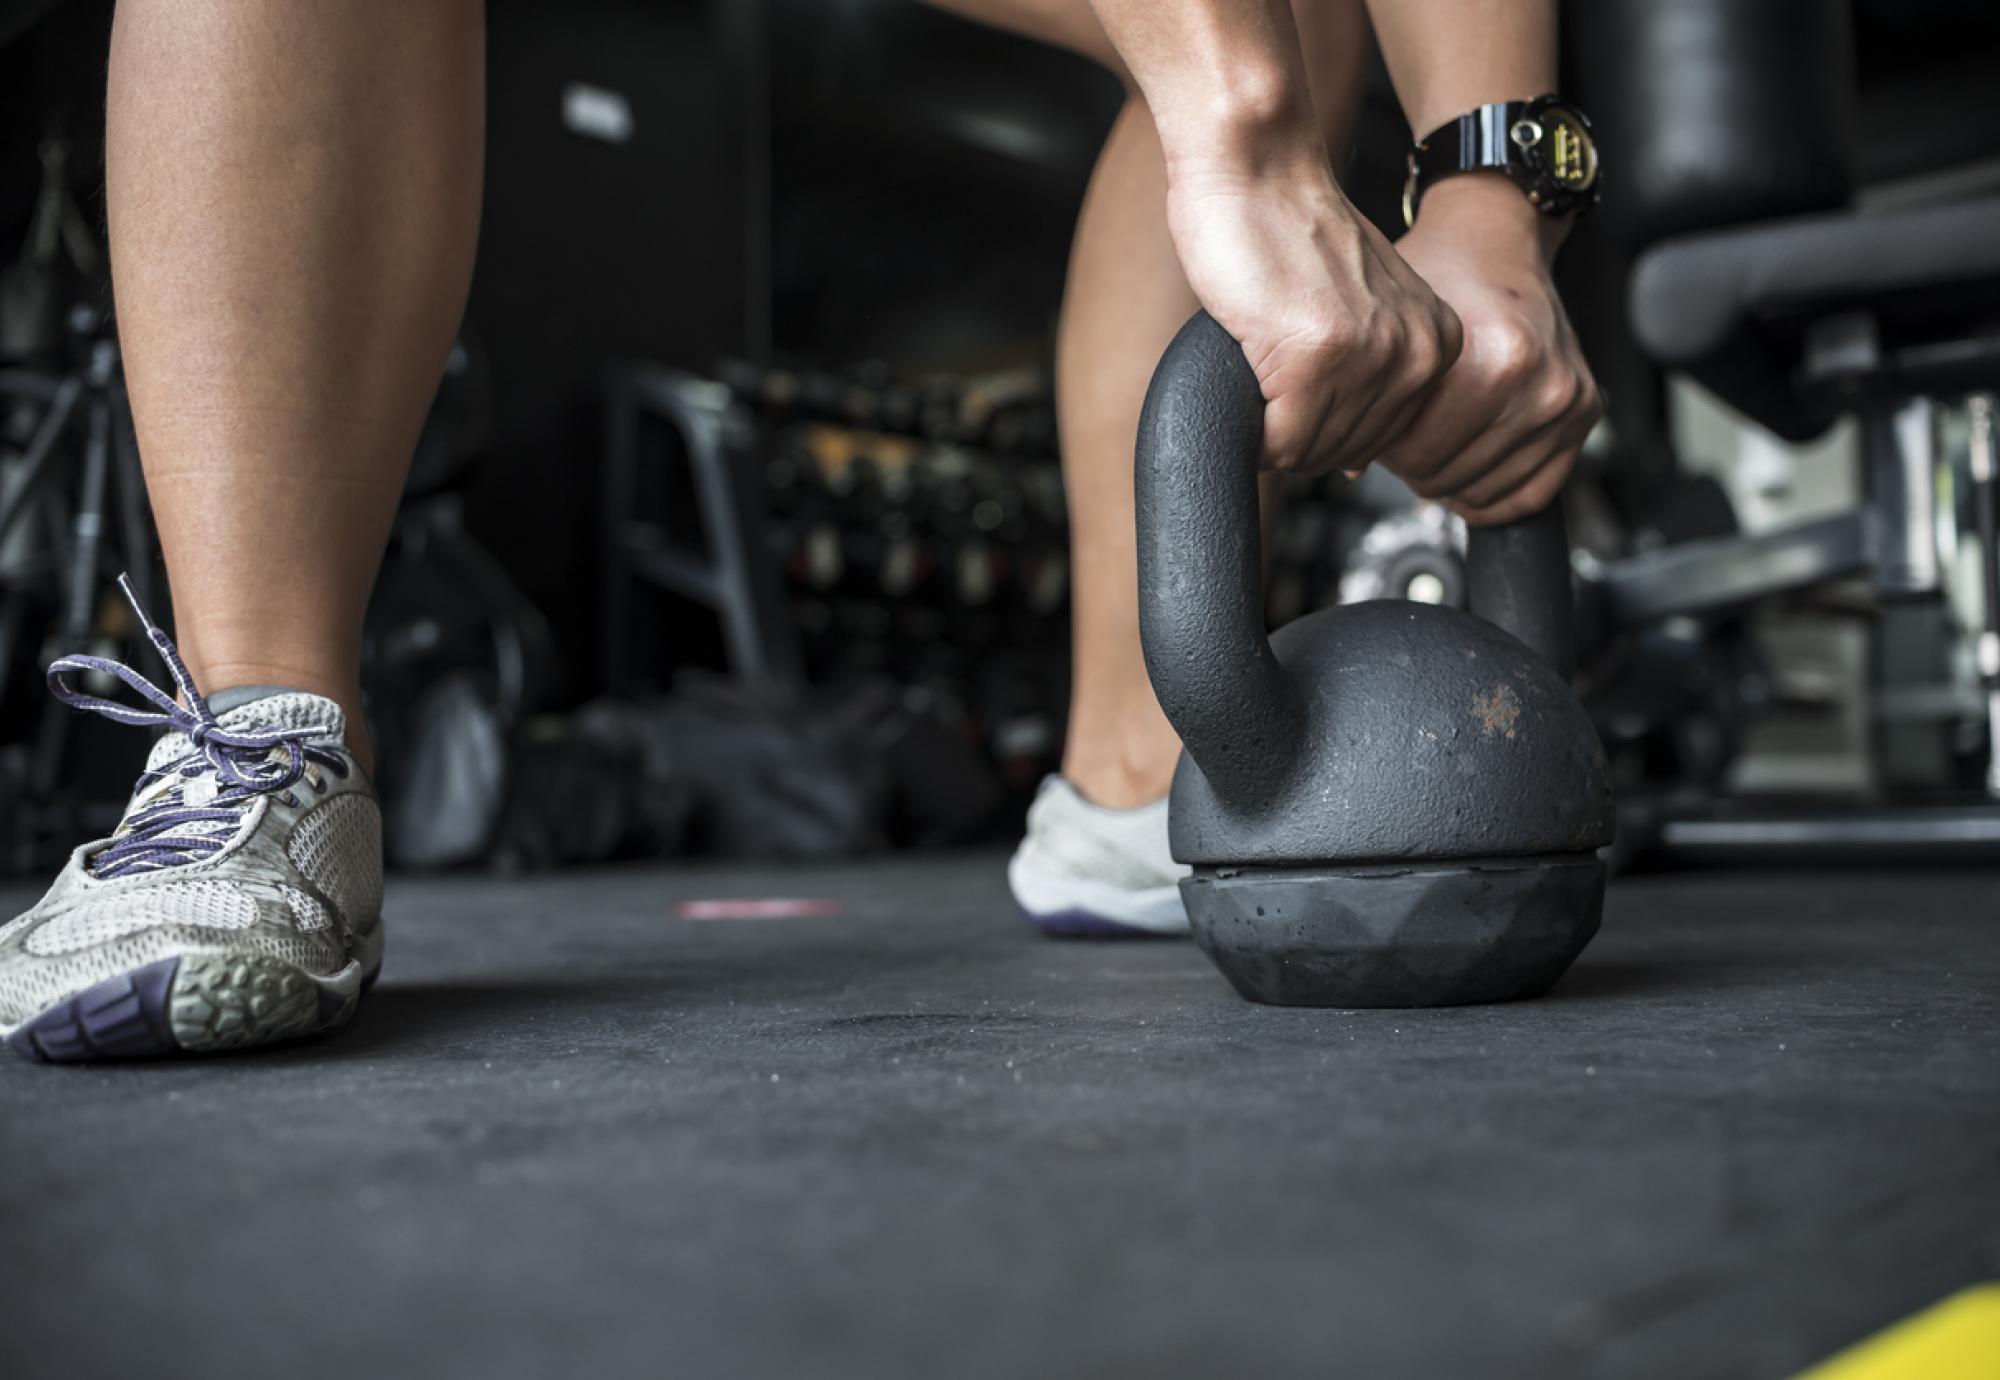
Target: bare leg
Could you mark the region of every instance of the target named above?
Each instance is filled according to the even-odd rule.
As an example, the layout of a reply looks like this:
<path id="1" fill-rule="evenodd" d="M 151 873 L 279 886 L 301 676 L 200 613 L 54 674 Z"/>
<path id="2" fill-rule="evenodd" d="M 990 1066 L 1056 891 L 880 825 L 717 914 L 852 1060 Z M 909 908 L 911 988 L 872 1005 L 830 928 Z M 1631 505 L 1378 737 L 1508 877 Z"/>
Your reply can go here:
<path id="1" fill-rule="evenodd" d="M 1058 410 L 1074 569 L 1072 701 L 1062 772 L 1072 785 L 1093 803 L 1119 809 L 1140 806 L 1165 794 L 1181 744 L 1152 693 L 1139 644 L 1133 453 L 1140 407 L 1152 372 L 1168 342 L 1197 307 L 1165 228 L 1165 166 L 1150 114 L 1135 96 L 1119 114 L 1097 163 L 1077 226 L 1060 323 L 1057 360 Z"/>
<path id="2" fill-rule="evenodd" d="M 204 693 L 247 684 L 278 684 L 329 696 L 346 709 L 351 745 L 366 760 L 358 677 L 361 620 L 417 435 L 465 303 L 482 185 L 484 24 L 482 0 L 349 0 L 334 6 L 271 0 L 120 0 L 109 66 L 107 176 L 117 309 L 140 447 L 173 589 L 178 643 Z"/>
<path id="3" fill-rule="evenodd" d="M 1057 399 L 1069 507 L 1074 585 L 1074 675 L 1063 775 L 1091 802 L 1120 810 L 1149 803 L 1166 793 L 1180 747 L 1151 690 L 1139 644 L 1132 456 L 1145 389 L 1166 345 L 1196 307 L 1166 230 L 1164 161 L 1150 115 L 1135 94 L 1120 114 L 1100 155 L 1080 216 L 1071 258 L 1058 344 Z M 1294 6 L 1329 149 L 1346 149 L 1370 40 L 1362 0 L 1295 0 Z M 937 0 L 943 7 L 1081 52 L 1123 75 L 1117 56 L 1084 0 Z"/>

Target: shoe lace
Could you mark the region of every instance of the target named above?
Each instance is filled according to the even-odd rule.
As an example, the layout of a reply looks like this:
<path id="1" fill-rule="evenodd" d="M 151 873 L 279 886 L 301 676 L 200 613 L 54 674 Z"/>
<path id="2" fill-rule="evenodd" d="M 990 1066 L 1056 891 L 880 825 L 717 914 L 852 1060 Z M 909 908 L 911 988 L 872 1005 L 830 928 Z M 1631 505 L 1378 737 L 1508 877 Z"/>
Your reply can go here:
<path id="1" fill-rule="evenodd" d="M 234 835 L 243 815 L 258 798 L 282 792 L 289 804 L 299 803 L 292 789 L 303 777 L 318 791 L 325 787 L 306 770 L 311 763 L 346 778 L 350 767 L 341 752 L 312 740 L 332 737 L 330 726 L 224 728 L 198 690 L 175 645 L 146 613 L 124 575 L 117 583 L 168 669 L 178 698 L 118 661 L 89 655 L 62 656 L 47 671 L 50 690 L 64 704 L 131 726 L 164 729 L 186 735 L 190 751 L 141 773 L 134 795 L 152 782 L 179 777 L 179 785 L 125 817 L 110 843 L 87 858 L 86 869 L 99 880 L 179 866 L 213 857 Z M 122 681 L 155 709 L 131 707 L 77 689 L 68 678 L 75 673 L 100 673 Z M 208 776 L 216 781 L 214 793 L 198 803 L 188 798 L 188 787 Z"/>

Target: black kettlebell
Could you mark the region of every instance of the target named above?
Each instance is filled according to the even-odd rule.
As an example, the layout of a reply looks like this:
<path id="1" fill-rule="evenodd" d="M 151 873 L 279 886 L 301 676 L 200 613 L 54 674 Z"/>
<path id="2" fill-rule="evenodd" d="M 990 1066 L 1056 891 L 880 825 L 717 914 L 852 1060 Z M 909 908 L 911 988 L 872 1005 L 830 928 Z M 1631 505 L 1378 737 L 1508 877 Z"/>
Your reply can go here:
<path id="1" fill-rule="evenodd" d="M 1172 854 L 1194 870 L 1181 886 L 1196 941 L 1244 996 L 1265 1003 L 1352 1008 L 1444 1005 L 1535 997 L 1551 987 L 1599 928 L 1606 872 L 1596 853 L 1615 833 L 1608 765 L 1588 716 L 1569 688 L 1571 591 L 1564 522 L 1557 508 L 1511 526 L 1473 530 L 1466 565 L 1472 612 L 1390 599 L 1321 610 L 1265 634 L 1256 469 L 1264 404 L 1258 382 L 1235 339 L 1202 312 L 1179 332 L 1155 372 L 1142 415 L 1136 457 L 1141 628 L 1148 674 L 1185 747 L 1170 797 Z"/>

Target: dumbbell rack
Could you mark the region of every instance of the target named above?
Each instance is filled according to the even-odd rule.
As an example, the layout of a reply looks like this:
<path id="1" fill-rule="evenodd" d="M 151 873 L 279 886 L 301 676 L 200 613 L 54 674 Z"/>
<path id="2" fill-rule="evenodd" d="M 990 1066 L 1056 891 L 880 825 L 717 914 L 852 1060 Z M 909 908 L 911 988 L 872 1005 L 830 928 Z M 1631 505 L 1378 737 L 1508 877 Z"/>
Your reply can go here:
<path id="1" fill-rule="evenodd" d="M 608 508 L 607 680 L 615 691 L 657 687 L 669 665 L 647 624 L 662 595 L 694 603 L 720 622 L 727 665 L 741 680 L 820 685 L 874 677 L 935 692 L 963 711 L 1014 778 L 1040 774 L 1058 749 L 1067 691 L 1068 573 L 1066 517 L 1045 390 L 1028 372 L 907 384 L 871 367 L 840 374 L 769 369 L 724 362 L 725 386 L 647 368 L 620 372 L 611 393 Z"/>

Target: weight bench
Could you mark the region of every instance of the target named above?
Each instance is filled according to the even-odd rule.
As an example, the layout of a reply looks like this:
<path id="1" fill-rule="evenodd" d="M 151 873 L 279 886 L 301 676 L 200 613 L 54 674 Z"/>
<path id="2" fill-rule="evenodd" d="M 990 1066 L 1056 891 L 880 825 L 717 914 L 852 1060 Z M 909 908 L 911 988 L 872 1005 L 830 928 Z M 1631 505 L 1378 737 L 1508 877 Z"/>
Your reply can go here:
<path id="1" fill-rule="evenodd" d="M 1820 855 L 1831 849 L 1902 858 L 2000 853 L 2000 545 L 1996 545 L 1993 390 L 2000 389 L 2000 195 L 1935 205 L 1807 215 L 1666 239 L 1642 253 L 1631 277 L 1629 303 L 1634 334 L 1658 364 L 1684 370 L 1720 398 L 1783 438 L 1809 440 L 1845 413 L 1860 418 L 1864 500 L 1856 511 L 1752 536 L 1694 541 L 1606 565 L 1596 573 L 1597 594 L 1613 626 L 1639 626 L 1678 616 L 1697 617 L 1838 579 L 1865 576 L 1877 594 L 1887 647 L 1906 660 L 1924 639 L 1908 636 L 1908 624 L 1944 624 L 1951 585 L 1966 556 L 1977 566 L 1977 687 L 1951 684 L 1945 664 L 1882 666 L 1888 680 L 1875 705 L 1884 776 L 1892 785 L 1897 762 L 1938 749 L 1944 726 L 1986 721 L 1985 800 L 1762 813 L 1737 804 L 1699 818 L 1662 821 L 1660 842 L 1678 854 Z M 1939 441 L 1939 400 L 1972 398 L 1969 464 L 1956 471 Z"/>
<path id="2" fill-rule="evenodd" d="M 1993 391 L 2000 388 L 2000 114 L 1990 97 L 1992 61 L 2000 58 L 2000 12 L 1973 0 L 1576 0 L 1563 11 L 1578 96 L 1597 117 L 1612 183 L 1590 231 L 1602 285 L 1579 300 L 1597 314 L 1592 364 L 1614 383 L 1615 466 L 1606 477 L 1642 506 L 1674 470 L 1664 374 L 1676 370 L 1778 437 L 1802 442 L 1849 415 L 1858 421 L 1862 496 L 1852 511 L 1742 536 L 1710 523 L 1695 539 L 1598 562 L 1579 554 L 1587 603 L 1602 631 L 1702 640 L 1762 599 L 1825 587 L 1823 603 L 1870 617 L 1870 789 L 1850 799 L 1729 796 L 1698 783 L 1621 800 L 1621 853 L 1657 851 L 1692 862 L 2000 861 L 2000 581 L 1994 537 Z"/>

